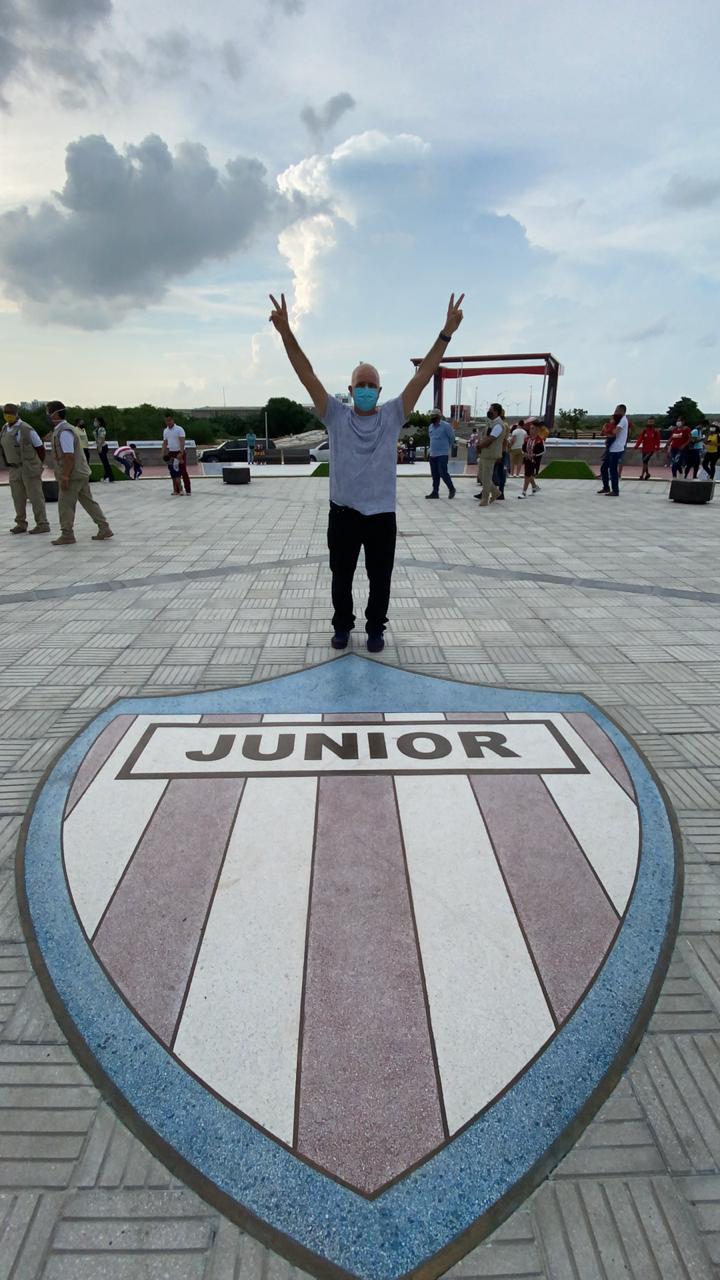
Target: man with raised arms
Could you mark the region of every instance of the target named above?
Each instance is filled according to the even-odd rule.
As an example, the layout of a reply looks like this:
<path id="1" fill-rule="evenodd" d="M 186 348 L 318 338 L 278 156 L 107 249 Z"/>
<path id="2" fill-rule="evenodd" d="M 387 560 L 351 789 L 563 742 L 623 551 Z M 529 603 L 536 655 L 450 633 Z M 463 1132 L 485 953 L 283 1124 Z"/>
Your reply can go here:
<path id="1" fill-rule="evenodd" d="M 465 295 L 451 296 L 442 330 L 401 395 L 378 406 L 381 379 L 375 366 L 363 362 L 354 369 L 349 387 L 353 403 L 345 405 L 327 393 L 290 328 L 286 299 L 282 293 L 280 303 L 270 294 L 273 310 L 269 318 L 280 335 L 292 367 L 311 398 L 315 412 L 326 427 L 330 443 L 330 502 L 328 542 L 332 580 L 333 624 L 332 648 L 345 649 L 355 622 L 352 586 L 360 550 L 363 549 L 370 590 L 365 614 L 368 652 L 377 653 L 383 650 L 396 538 L 396 474 L 397 442 L 402 426 L 438 367 L 449 342 L 464 317 L 460 306 Z"/>

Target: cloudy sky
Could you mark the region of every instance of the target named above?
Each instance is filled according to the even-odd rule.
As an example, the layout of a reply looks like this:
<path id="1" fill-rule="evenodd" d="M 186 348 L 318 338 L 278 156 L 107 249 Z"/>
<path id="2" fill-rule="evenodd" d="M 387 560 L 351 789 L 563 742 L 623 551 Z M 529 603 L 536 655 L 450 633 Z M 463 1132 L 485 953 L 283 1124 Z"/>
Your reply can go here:
<path id="1" fill-rule="evenodd" d="M 3 399 L 60 397 L 68 402 L 133 404 L 262 404 L 271 394 L 303 397 L 268 321 L 268 292 L 287 292 L 301 342 L 329 391 L 342 390 L 359 359 L 379 365 L 386 395 L 399 392 L 411 374 L 410 357 L 424 354 L 442 324 L 450 291 L 466 291 L 465 318 L 452 354 L 552 351 L 565 365 L 558 403 L 600 412 L 622 399 L 638 412 L 661 409 L 684 393 L 710 411 L 720 410 L 720 95 L 718 89 L 720 3 L 703 0 L 458 0 L 448 9 L 426 0 L 393 7 L 384 0 L 152 0 L 0 0 L 0 339 Z M 466 382 L 463 400 L 480 407 L 500 396 L 516 411 L 529 407 L 527 378 Z"/>

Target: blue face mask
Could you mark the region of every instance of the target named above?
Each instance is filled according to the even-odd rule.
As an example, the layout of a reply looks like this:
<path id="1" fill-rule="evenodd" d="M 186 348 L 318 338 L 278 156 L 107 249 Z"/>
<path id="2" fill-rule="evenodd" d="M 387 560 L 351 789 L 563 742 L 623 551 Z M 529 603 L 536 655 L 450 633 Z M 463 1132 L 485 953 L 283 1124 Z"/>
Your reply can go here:
<path id="1" fill-rule="evenodd" d="M 375 408 L 379 397 L 379 389 L 370 387 L 357 387 L 353 389 L 353 400 L 355 408 L 366 412 Z"/>

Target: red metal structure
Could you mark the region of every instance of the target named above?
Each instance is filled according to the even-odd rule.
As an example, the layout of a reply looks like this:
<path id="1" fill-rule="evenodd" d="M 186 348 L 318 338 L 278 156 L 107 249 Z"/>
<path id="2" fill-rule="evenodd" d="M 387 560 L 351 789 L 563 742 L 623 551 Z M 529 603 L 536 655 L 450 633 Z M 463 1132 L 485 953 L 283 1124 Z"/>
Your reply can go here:
<path id="1" fill-rule="evenodd" d="M 558 380 L 563 371 L 562 365 L 552 354 L 547 352 L 510 355 L 461 356 L 444 357 L 434 376 L 433 389 L 433 404 L 442 411 L 444 383 L 446 379 L 462 379 L 479 376 L 502 376 L 519 374 L 543 377 L 540 411 L 536 416 L 543 419 L 549 431 L 553 429 L 555 414 Z M 412 363 L 417 368 L 422 362 L 422 358 L 413 358 Z"/>

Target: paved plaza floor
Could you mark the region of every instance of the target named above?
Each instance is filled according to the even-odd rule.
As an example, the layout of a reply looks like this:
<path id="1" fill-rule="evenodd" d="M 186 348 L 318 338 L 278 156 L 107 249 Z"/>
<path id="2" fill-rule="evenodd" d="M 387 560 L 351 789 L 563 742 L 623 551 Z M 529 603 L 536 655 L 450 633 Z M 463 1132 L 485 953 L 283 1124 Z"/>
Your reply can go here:
<path id="1" fill-rule="evenodd" d="M 583 694 L 607 712 L 642 750 L 665 787 L 683 835 L 686 886 L 678 941 L 649 1029 L 621 1081 L 551 1176 L 500 1227 L 447 1273 L 464 1277 L 546 1277 L 550 1280 L 703 1279 L 720 1275 L 720 680 L 717 667 L 720 573 L 711 554 L 720 518 L 717 507 L 671 505 L 665 484 L 626 484 L 618 501 L 596 497 L 594 482 L 546 482 L 538 495 L 516 507 L 520 481 L 508 481 L 505 503 L 479 510 L 471 477 L 459 479 L 457 500 L 426 503 L 427 479 L 411 476 L 399 479 L 398 545 L 384 666 L 488 686 Z M 327 480 L 267 477 L 241 489 L 194 477 L 192 497 L 172 498 L 166 481 L 104 486 L 98 494 L 117 536 L 109 543 L 92 543 L 93 525 L 78 511 L 75 546 L 54 548 L 46 538 L 6 537 L 0 608 L 0 1163 L 0 1280 L 92 1280 L 282 1280 L 302 1273 L 237 1227 L 166 1170 L 127 1129 L 75 1060 L 33 975 L 19 917 L 13 863 L 21 823 L 40 778 L 66 743 L 116 699 L 224 689 L 303 670 L 332 658 L 326 540 Z M 363 631 L 357 629 L 350 647 L 363 654 Z"/>

